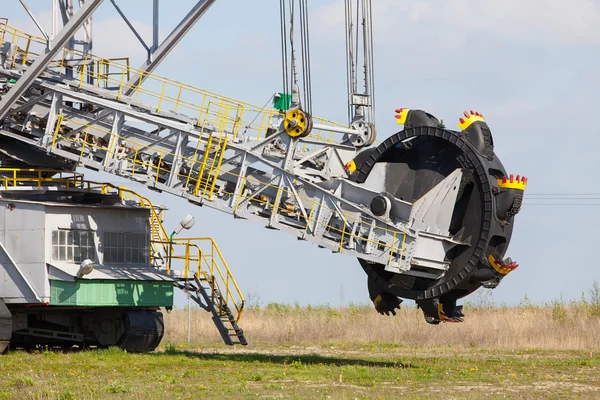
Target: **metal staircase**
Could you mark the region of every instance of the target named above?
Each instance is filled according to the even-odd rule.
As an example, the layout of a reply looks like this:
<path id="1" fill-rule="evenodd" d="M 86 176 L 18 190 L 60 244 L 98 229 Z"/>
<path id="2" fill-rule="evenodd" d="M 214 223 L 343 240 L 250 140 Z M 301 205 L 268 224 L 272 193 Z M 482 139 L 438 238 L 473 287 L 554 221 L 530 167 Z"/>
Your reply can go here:
<path id="1" fill-rule="evenodd" d="M 181 289 L 188 292 L 191 299 L 204 309 L 212 314 L 212 319 L 215 325 L 218 329 L 225 344 L 230 345 L 237 345 L 235 344 L 247 345 L 248 343 L 244 333 L 238 324 L 239 314 L 237 318 L 229 306 L 225 301 L 225 297 L 221 293 L 216 285 L 213 277 L 205 276 L 194 274 L 194 283 L 178 284 Z"/>
<path id="2" fill-rule="evenodd" d="M 154 266 L 165 270 L 168 274 L 176 279 L 176 286 L 190 295 L 192 299 L 203 309 L 212 314 L 212 319 L 220 333 L 225 344 L 230 345 L 240 344 L 247 345 L 248 343 L 243 331 L 238 324 L 241 317 L 245 302 L 243 295 L 234 278 L 222 254 L 214 240 L 210 238 L 178 238 L 172 241 L 166 233 L 156 207 L 146 198 L 126 188 L 92 182 L 96 185 L 100 185 L 102 192 L 107 193 L 112 189 L 116 189 L 122 200 L 132 202 L 143 208 L 149 208 L 151 212 L 150 222 L 152 252 L 151 259 Z M 178 264 L 183 266 L 183 270 L 174 270 Z"/>

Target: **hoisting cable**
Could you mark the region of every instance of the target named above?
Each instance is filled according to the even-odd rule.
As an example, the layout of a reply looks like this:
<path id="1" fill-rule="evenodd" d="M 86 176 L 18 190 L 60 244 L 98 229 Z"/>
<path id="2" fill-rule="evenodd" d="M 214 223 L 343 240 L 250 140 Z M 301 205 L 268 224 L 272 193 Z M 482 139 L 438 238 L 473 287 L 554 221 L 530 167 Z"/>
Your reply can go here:
<path id="1" fill-rule="evenodd" d="M 248 130 L 249 129 L 250 129 L 258 117 L 264 112 L 265 112 L 266 108 L 270 102 L 271 103 L 274 99 L 276 95 L 274 93 L 264 105 L 256 114 L 252 121 L 247 125 L 246 125 L 244 130 L 241 135 L 245 135 Z"/>
<path id="2" fill-rule="evenodd" d="M 300 100 L 302 108 L 310 115 L 312 112 L 312 85 L 309 29 L 309 21 L 308 0 L 289 0 L 289 4 L 286 4 L 288 0 L 280 0 L 280 9 L 282 65 L 284 90 L 286 94 L 290 94 L 293 86 L 297 87 L 302 91 Z M 299 22 L 300 34 L 299 32 L 301 48 L 300 53 L 302 58 L 299 72 L 296 58 L 295 35 L 295 24 Z M 302 75 L 302 87 L 299 86 L 300 72 Z M 298 7 L 298 21 L 296 21 L 296 7 Z M 288 31 L 288 11 L 289 13 L 289 34 Z M 289 36 L 289 48 L 288 45 L 288 34 Z"/>
<path id="3" fill-rule="evenodd" d="M 282 64 L 282 75 L 283 87 L 282 92 L 285 94 L 289 94 L 291 90 L 288 71 L 288 58 L 287 37 L 286 0 L 280 0 L 280 29 Z"/>
<path id="4" fill-rule="evenodd" d="M 300 6 L 301 43 L 302 47 L 303 75 L 304 99 L 305 108 L 308 113 L 312 115 L 312 87 L 310 51 L 309 28 L 308 0 L 299 0 Z"/>
<path id="5" fill-rule="evenodd" d="M 295 0 L 290 0 L 290 37 L 291 59 L 291 77 L 294 85 L 298 85 L 298 79 L 296 67 L 296 60 L 294 42 L 294 27 L 295 5 Z"/>
<path id="6" fill-rule="evenodd" d="M 303 101 L 304 109 L 308 111 L 309 107 L 307 96 L 307 80 L 306 71 L 305 36 L 304 13 L 304 0 L 298 0 L 299 4 L 299 13 L 300 35 L 301 50 L 302 62 L 302 74 L 303 96 Z"/>
<path id="7" fill-rule="evenodd" d="M 367 13 L 366 18 L 365 34 L 369 37 L 365 41 L 366 45 L 365 52 L 367 54 L 368 58 L 369 91 L 370 101 L 371 101 L 370 112 L 371 116 L 369 121 L 375 124 L 375 85 L 374 62 L 374 55 L 372 13 L 372 5 L 371 0 L 363 0 L 366 2 L 365 7 Z"/>
<path id="8" fill-rule="evenodd" d="M 355 25 L 356 29 L 356 33 L 355 46 L 356 46 L 354 54 L 356 58 L 355 58 L 354 62 L 358 69 L 359 61 L 360 36 L 359 22 L 360 20 L 360 0 L 356 0 L 356 21 Z M 358 74 L 356 74 L 354 84 L 354 88 L 355 92 L 358 92 Z"/>
<path id="9" fill-rule="evenodd" d="M 347 95 L 349 100 L 354 92 L 354 86 L 355 66 L 353 58 L 353 48 L 352 33 L 353 29 L 352 18 L 352 0 L 345 0 L 345 14 L 346 44 L 346 53 L 347 75 Z M 348 122 L 351 123 L 353 116 L 353 107 L 348 100 Z"/>
<path id="10" fill-rule="evenodd" d="M 349 99 L 348 115 L 350 123 L 357 116 L 358 110 L 362 111 L 362 115 L 366 122 L 374 122 L 375 115 L 374 110 L 374 63 L 372 9 L 372 0 L 345 0 L 346 57 L 347 67 L 347 83 Z M 359 82 L 359 69 L 361 69 L 363 82 Z M 364 103 L 361 98 L 369 102 Z"/>

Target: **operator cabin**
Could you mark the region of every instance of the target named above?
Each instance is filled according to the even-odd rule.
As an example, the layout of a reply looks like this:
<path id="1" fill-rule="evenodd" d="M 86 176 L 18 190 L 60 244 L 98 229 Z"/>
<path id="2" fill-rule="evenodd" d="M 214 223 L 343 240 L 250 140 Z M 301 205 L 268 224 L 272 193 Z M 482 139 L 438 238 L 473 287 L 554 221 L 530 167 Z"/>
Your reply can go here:
<path id="1" fill-rule="evenodd" d="M 24 303 L 40 301 L 52 305 L 105 306 L 173 306 L 173 282 L 168 276 L 150 267 L 150 209 L 122 204 L 117 195 L 102 195 L 89 193 L 66 196 L 58 192 L 20 194 L 15 191 L 2 193 L 0 204 L 0 240 L 4 248 L 0 255 L 0 276 L 4 285 L 1 291 L 6 303 Z M 19 284 L 8 284 L 11 280 Z"/>

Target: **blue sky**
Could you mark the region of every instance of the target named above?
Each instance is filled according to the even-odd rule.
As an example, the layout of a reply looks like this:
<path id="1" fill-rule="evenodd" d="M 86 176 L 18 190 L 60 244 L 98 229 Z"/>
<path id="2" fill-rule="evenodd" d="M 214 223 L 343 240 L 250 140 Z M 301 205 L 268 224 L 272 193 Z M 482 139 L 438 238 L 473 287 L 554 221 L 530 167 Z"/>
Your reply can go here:
<path id="1" fill-rule="evenodd" d="M 600 9 L 597 0 L 506 0 L 406 1 L 376 0 L 374 4 L 377 122 L 380 139 L 397 132 L 393 109 L 403 107 L 426 109 L 454 128 L 463 109 L 474 109 L 483 113 L 492 129 L 497 153 L 509 172 L 529 176 L 525 205 L 517 218 L 508 254 L 521 265 L 493 293 L 494 301 L 516 304 L 526 295 L 538 303 L 560 297 L 579 298 L 600 276 L 600 269 L 596 264 L 597 228 L 600 217 L 600 200 L 553 200 L 540 200 L 542 194 L 600 193 L 600 183 L 595 174 L 600 165 L 600 138 L 595 109 L 600 103 Z M 191 233 L 195 236 L 213 236 L 220 245 L 245 294 L 264 303 L 275 301 L 333 305 L 368 302 L 365 276 L 355 258 L 333 254 L 283 233 L 268 230 L 256 223 L 237 220 L 211 209 L 194 207 L 183 200 L 150 192 L 134 184 L 128 186 L 169 207 L 167 228 L 173 228 L 186 213 L 195 215 L 197 222 Z M 281 85 L 278 1 L 219 0 L 159 68 L 156 73 L 262 106 Z M 343 1 L 310 1 L 313 90 L 313 111 L 320 116 L 344 122 L 346 118 L 346 103 L 343 19 Z M 141 64 L 146 54 L 107 0 L 94 16 L 95 41 L 94 52 L 105 57 L 130 56 L 134 65 Z M 150 42 L 151 1 L 117 1 L 146 39 Z M 195 2 L 187 0 L 161 2 L 161 38 Z M 15 5 L 2 9 L 13 25 L 31 30 L 33 26 L 17 0 L 11 0 Z M 49 30 L 49 1 L 28 4 Z M 111 176 L 100 175 L 103 180 L 114 180 Z M 98 174 L 86 173 L 91 178 L 98 179 Z"/>

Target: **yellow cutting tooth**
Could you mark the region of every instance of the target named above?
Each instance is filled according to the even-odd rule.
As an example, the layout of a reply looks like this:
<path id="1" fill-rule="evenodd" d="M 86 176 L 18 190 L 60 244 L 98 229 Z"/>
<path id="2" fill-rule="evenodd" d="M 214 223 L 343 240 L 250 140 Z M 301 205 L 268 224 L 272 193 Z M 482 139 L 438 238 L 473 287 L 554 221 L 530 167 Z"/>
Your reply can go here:
<path id="1" fill-rule="evenodd" d="M 528 178 L 524 176 L 522 178 L 518 174 L 515 180 L 514 175 L 511 174 L 508 178 L 505 176 L 498 180 L 498 187 L 508 189 L 512 189 L 525 190 L 526 186 L 528 182 Z"/>
<path id="2" fill-rule="evenodd" d="M 397 119 L 397 123 L 400 124 L 405 124 L 407 119 L 408 114 L 410 110 L 410 109 L 405 108 L 401 108 L 395 110 L 397 114 L 396 114 L 395 118 Z"/>
<path id="3" fill-rule="evenodd" d="M 518 267 L 518 264 L 515 262 L 510 263 L 512 264 L 507 265 L 498 263 L 492 255 L 488 256 L 488 260 L 491 266 L 499 273 L 503 275 L 506 275 L 514 270 Z"/>
<path id="4" fill-rule="evenodd" d="M 466 130 L 469 126 L 476 122 L 485 122 L 484 118 L 479 112 L 475 112 L 471 110 L 470 113 L 466 111 L 464 111 L 464 118 L 460 118 L 458 126 L 462 131 Z"/>

